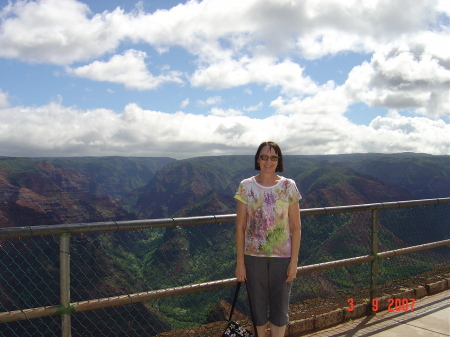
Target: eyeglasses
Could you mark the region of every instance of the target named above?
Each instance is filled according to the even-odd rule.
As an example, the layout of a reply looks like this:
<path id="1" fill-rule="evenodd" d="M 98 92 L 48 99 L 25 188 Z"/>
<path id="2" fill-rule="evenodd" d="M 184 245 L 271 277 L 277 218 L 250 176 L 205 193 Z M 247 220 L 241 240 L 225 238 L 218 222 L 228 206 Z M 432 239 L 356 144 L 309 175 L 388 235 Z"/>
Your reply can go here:
<path id="1" fill-rule="evenodd" d="M 268 160 L 270 158 L 271 161 L 276 162 L 278 161 L 279 157 L 277 156 L 270 156 L 270 157 L 266 155 L 260 155 L 259 158 L 264 161 Z"/>

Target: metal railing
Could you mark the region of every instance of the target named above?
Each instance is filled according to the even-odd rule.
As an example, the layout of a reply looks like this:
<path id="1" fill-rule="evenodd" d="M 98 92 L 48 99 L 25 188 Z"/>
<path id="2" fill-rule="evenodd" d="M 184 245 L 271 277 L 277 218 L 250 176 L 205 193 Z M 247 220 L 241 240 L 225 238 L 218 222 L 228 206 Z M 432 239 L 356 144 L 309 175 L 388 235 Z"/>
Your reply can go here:
<path id="1" fill-rule="evenodd" d="M 51 316 L 61 315 L 61 336 L 71 336 L 71 317 L 75 314 L 80 312 L 143 302 L 230 287 L 236 284 L 236 278 L 230 278 L 185 285 L 86 300 L 71 302 L 71 271 L 70 258 L 71 252 L 70 237 L 76 235 L 84 235 L 88 233 L 99 233 L 138 230 L 154 230 L 160 228 L 177 228 L 195 225 L 209 225 L 229 223 L 235 222 L 235 214 L 225 215 L 128 221 L 117 221 L 44 226 L 0 228 L 0 243 L 15 238 L 22 238 L 54 235 L 59 236 L 59 242 L 60 260 L 59 264 L 60 286 L 60 305 L 50 305 L 0 312 L 0 333 L 2 324 Z M 370 294 L 370 299 L 377 297 L 378 275 L 378 269 L 380 260 L 404 255 L 450 245 L 450 236 L 447 235 L 450 224 L 446 223 L 442 224 L 444 237 L 440 240 L 379 252 L 379 211 L 406 208 L 421 208 L 432 205 L 442 207 L 441 211 L 444 221 L 448 220 L 450 198 L 420 200 L 379 203 L 349 206 L 302 209 L 301 216 L 303 223 L 307 217 L 344 215 L 370 212 L 370 242 L 370 253 L 363 255 L 311 264 L 298 267 L 298 274 L 305 274 L 337 268 L 370 262 Z M 345 219 L 349 223 L 357 223 L 357 221 Z M 235 244 L 231 240 L 229 248 Z M 303 235 L 309 236 L 304 230 Z"/>

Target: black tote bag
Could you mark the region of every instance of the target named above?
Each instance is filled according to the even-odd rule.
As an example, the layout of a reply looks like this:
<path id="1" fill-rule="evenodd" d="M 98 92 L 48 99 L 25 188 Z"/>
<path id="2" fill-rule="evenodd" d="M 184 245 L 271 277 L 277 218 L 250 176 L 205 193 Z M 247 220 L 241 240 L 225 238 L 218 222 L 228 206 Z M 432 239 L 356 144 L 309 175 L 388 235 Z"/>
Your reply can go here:
<path id="1" fill-rule="evenodd" d="M 254 334 L 240 325 L 240 324 L 232 320 L 232 317 L 237 300 L 239 291 L 241 284 L 242 283 L 238 282 L 236 288 L 231 310 L 230 315 L 227 326 L 224 331 L 222 337 L 232 337 L 230 336 L 239 337 L 258 337 L 258 336 L 255 324 L 253 323 L 253 327 L 255 334 Z M 249 301 L 250 309 L 252 320 L 254 322 L 253 311 L 252 312 L 251 301 L 250 296 L 247 289 Z"/>

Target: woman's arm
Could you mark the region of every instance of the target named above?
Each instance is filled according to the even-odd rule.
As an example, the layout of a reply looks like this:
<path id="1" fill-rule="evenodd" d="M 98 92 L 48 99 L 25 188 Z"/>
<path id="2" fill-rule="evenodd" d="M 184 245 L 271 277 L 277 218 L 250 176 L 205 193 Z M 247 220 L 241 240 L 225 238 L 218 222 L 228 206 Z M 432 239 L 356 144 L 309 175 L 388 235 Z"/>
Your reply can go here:
<path id="1" fill-rule="evenodd" d="M 300 207 L 298 201 L 289 206 L 289 220 L 291 236 L 291 259 L 288 268 L 287 273 L 287 277 L 286 282 L 291 282 L 296 277 L 297 271 L 299 250 L 300 248 L 301 228 L 300 211 Z"/>
<path id="2" fill-rule="evenodd" d="M 246 271 L 244 261 L 244 251 L 245 231 L 247 223 L 247 205 L 244 203 L 238 200 L 237 203 L 236 229 L 236 268 L 235 275 L 239 282 L 242 282 L 246 280 Z"/>

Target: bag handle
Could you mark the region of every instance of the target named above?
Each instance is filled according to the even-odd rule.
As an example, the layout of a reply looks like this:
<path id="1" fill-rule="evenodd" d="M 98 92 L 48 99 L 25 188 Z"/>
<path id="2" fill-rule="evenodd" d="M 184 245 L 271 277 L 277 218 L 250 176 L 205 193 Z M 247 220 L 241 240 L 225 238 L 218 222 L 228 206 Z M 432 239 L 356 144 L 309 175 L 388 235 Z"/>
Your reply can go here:
<path id="1" fill-rule="evenodd" d="M 236 286 L 236 288 L 233 301 L 232 303 L 232 307 L 230 313 L 229 321 L 233 320 L 232 319 L 232 316 L 234 312 L 235 306 L 237 301 L 240 288 L 241 284 L 239 281 Z"/>
<path id="2" fill-rule="evenodd" d="M 258 337 L 258 333 L 256 327 L 254 316 L 251 303 L 250 292 L 249 294 L 247 283 L 245 282 L 247 292 L 249 303 L 250 310 L 253 328 L 254 330 L 254 336 L 257 337 Z M 241 282 L 238 282 L 236 286 L 236 288 L 234 296 L 231 310 L 229 320 L 230 321 L 232 320 L 232 316 L 234 312 L 235 307 L 238 297 L 239 291 L 241 286 Z"/>

